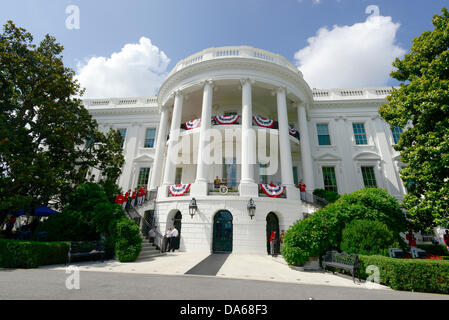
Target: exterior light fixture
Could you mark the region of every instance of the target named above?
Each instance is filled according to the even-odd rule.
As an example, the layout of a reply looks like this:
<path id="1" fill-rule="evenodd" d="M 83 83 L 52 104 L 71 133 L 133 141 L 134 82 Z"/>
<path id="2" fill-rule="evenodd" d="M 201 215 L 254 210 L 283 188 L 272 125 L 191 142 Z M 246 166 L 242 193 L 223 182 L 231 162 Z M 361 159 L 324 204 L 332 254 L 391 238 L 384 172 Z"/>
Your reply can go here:
<path id="1" fill-rule="evenodd" d="M 248 213 L 252 220 L 252 218 L 253 218 L 255 214 L 256 206 L 254 200 L 251 198 L 248 203 L 247 207 Z"/>
<path id="2" fill-rule="evenodd" d="M 198 211 L 198 207 L 196 201 L 195 197 L 194 199 L 193 197 L 189 205 L 189 212 L 191 216 L 192 220 L 193 218 L 193 217 L 196 213 Z"/>

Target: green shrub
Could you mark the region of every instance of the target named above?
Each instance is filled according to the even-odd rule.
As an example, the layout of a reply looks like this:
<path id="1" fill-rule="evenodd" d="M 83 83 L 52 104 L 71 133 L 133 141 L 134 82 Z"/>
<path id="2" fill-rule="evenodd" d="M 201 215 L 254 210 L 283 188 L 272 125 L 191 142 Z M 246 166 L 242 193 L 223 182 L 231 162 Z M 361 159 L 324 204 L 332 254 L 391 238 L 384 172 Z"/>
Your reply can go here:
<path id="1" fill-rule="evenodd" d="M 343 230 L 347 224 L 354 220 L 364 220 L 379 221 L 383 223 L 393 232 L 395 240 L 402 247 L 406 246 L 404 242 L 398 234 L 406 229 L 406 221 L 403 213 L 397 200 L 391 196 L 384 190 L 376 188 L 366 188 L 341 197 L 335 202 L 316 212 L 310 217 L 295 224 L 286 231 L 284 238 L 284 245 L 282 249 L 282 254 L 287 263 L 291 265 L 301 265 L 307 262 L 310 257 L 316 256 L 320 256 L 328 250 L 340 248 L 341 239 Z"/>
<path id="2" fill-rule="evenodd" d="M 423 292 L 442 293 L 449 294 L 449 261 L 411 259 L 398 259 L 381 256 L 371 256 L 359 255 L 359 264 L 362 278 L 367 278 L 366 269 L 370 264 L 379 267 L 380 284 L 386 285 L 396 290 L 401 290 Z"/>
<path id="3" fill-rule="evenodd" d="M 115 250 L 115 254 L 117 258 L 120 262 L 131 262 L 135 261 L 138 257 L 142 248 L 142 239 L 140 235 L 139 227 L 131 220 L 126 218 L 121 219 L 112 221 L 110 227 L 110 233 L 112 236 L 112 242 L 114 246 Z"/>
<path id="4" fill-rule="evenodd" d="M 438 256 L 449 256 L 449 252 L 446 246 L 445 245 L 435 244 L 420 244 L 419 246 L 418 244 L 418 248 L 425 250 L 428 253 Z"/>
<path id="5" fill-rule="evenodd" d="M 313 195 L 324 199 L 330 203 L 332 203 L 339 199 L 340 197 L 341 196 L 337 193 L 336 192 L 323 189 L 316 189 L 313 191 Z"/>
<path id="6" fill-rule="evenodd" d="M 48 241 L 92 241 L 100 239 L 101 234 L 107 234 L 109 225 L 112 220 L 125 217 L 125 214 L 121 206 L 111 203 L 108 199 L 105 192 L 100 185 L 92 183 L 84 183 L 70 195 L 68 205 L 64 207 L 61 214 L 52 216 L 40 225 L 38 227 L 35 234 L 38 232 L 48 232 Z"/>
<path id="7" fill-rule="evenodd" d="M 67 242 L 43 242 L 25 241 L 0 239 L 0 267 L 7 268 L 35 268 L 42 265 L 61 264 L 66 262 L 68 253 L 69 243 Z"/>
<path id="8" fill-rule="evenodd" d="M 388 256 L 388 248 L 394 247 L 395 238 L 393 232 L 389 230 L 387 226 L 383 223 L 378 221 L 362 220 L 354 220 L 345 227 L 342 232 L 342 239 L 340 247 L 343 252 L 369 255 L 376 255 L 378 254 Z"/>

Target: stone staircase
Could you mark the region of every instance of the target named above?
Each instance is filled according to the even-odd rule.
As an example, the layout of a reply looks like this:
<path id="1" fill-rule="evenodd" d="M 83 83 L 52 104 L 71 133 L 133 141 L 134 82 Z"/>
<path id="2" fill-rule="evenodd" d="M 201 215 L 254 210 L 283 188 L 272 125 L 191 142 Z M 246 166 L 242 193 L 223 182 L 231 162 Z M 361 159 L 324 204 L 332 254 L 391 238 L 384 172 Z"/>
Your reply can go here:
<path id="1" fill-rule="evenodd" d="M 142 240 L 142 249 L 138 258 L 137 261 L 142 261 L 156 257 L 166 255 L 166 253 L 161 253 L 159 249 L 157 249 L 155 245 L 148 242 L 150 241 L 142 235 L 141 234 Z"/>

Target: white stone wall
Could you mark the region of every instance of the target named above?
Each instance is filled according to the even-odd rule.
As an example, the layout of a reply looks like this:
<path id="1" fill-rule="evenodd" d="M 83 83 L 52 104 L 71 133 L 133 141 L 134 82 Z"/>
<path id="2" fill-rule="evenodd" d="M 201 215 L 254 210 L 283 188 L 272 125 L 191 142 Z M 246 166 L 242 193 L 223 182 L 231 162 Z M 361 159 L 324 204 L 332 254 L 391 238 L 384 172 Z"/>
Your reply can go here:
<path id="1" fill-rule="evenodd" d="M 271 212 L 275 213 L 279 220 L 279 230 L 286 230 L 297 221 L 303 219 L 303 213 L 310 211 L 306 206 L 300 205 L 297 202 L 284 199 L 259 198 L 255 199 L 257 210 L 252 220 L 249 216 L 247 210 L 248 199 L 230 196 L 210 196 L 206 198 L 198 198 L 197 202 L 199 210 L 195 216 L 191 218 L 188 207 L 190 201 L 190 197 L 182 197 L 165 201 L 158 201 L 156 208 L 156 219 L 160 230 L 164 231 L 173 225 L 172 219 L 178 210 L 182 213 L 182 219 L 180 249 L 182 251 L 212 251 L 213 231 L 213 223 L 215 214 L 221 210 L 228 210 L 233 216 L 233 253 L 260 253 L 262 254 L 267 252 L 266 241 L 266 216 Z"/>

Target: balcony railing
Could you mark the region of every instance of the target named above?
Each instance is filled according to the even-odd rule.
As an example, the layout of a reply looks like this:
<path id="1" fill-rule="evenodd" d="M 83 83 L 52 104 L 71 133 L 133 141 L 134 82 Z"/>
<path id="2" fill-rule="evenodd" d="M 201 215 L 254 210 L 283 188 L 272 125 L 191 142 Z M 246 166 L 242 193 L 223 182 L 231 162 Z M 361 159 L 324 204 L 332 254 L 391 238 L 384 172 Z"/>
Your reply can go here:
<path id="1" fill-rule="evenodd" d="M 227 196 L 225 195 L 232 196 L 238 196 L 239 194 L 238 188 L 237 186 L 233 186 L 229 187 L 226 182 L 221 182 L 220 184 L 210 183 L 208 183 L 208 195 L 220 195 Z"/>
<path id="2" fill-rule="evenodd" d="M 330 203 L 328 201 L 309 192 L 304 192 L 306 193 L 301 193 L 301 200 L 307 203 L 312 204 L 319 207 L 324 207 Z"/>

